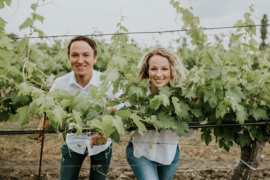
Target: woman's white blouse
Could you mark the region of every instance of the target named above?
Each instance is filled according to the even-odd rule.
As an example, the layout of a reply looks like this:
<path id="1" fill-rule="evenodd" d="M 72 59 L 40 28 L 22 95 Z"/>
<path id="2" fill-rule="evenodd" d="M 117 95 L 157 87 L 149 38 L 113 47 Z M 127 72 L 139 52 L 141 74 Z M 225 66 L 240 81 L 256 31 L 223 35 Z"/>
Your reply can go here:
<path id="1" fill-rule="evenodd" d="M 157 135 L 155 130 L 149 130 L 145 132 L 143 136 L 139 134 L 136 135 L 132 138 L 134 151 L 133 152 L 133 153 L 136 158 L 140 158 L 142 156 L 152 161 L 154 161 L 161 164 L 168 165 L 172 162 L 175 156 L 176 151 L 178 144 L 178 140 L 179 138 L 176 133 L 174 133 L 170 130 L 161 130 L 160 133 L 160 137 Z M 150 140 L 152 143 L 152 149 L 150 149 Z"/>
<path id="2" fill-rule="evenodd" d="M 140 135 L 139 133 L 132 137 L 133 145 L 133 149 L 134 149 L 133 153 L 136 158 L 140 158 L 142 156 L 152 161 L 154 161 L 158 163 L 166 165 L 170 165 L 174 158 L 176 152 L 177 146 L 179 146 L 178 142 L 179 138 L 177 134 L 172 132 L 171 130 L 161 130 L 160 132 L 160 136 L 157 135 L 155 130 L 148 130 L 143 134 L 145 135 Z M 188 137 L 192 135 L 193 134 L 193 130 L 189 130 L 191 131 L 189 133 L 184 135 L 184 136 Z M 148 88 L 147 94 L 151 93 L 149 89 Z M 152 145 L 152 148 L 149 147 Z"/>

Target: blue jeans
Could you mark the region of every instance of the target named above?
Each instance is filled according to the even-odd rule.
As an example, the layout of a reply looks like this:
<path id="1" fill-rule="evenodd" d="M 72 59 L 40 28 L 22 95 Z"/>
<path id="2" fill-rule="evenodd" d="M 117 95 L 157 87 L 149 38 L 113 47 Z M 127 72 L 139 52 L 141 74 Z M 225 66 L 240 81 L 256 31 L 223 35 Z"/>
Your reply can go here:
<path id="1" fill-rule="evenodd" d="M 68 150 L 68 148 L 66 144 L 65 144 L 61 147 L 62 153 L 62 157 L 60 171 L 60 176 L 59 180 L 77 180 L 78 178 L 79 172 L 81 168 L 83 162 L 88 153 L 80 154 L 77 153 L 72 151 L 73 150 Z M 108 172 L 112 153 L 112 147 L 111 149 L 112 143 L 106 150 L 90 157 L 91 161 L 91 165 L 90 172 L 89 180 L 106 180 L 106 176 Z"/>
<path id="2" fill-rule="evenodd" d="M 165 165 L 152 161 L 151 161 L 144 157 L 136 158 L 133 154 L 133 145 L 130 141 L 126 149 L 126 154 L 127 160 L 133 171 L 137 180 L 172 180 L 177 170 L 180 157 L 180 153 L 179 146 L 177 146 L 177 148 L 175 156 L 171 164 L 169 165 Z"/>

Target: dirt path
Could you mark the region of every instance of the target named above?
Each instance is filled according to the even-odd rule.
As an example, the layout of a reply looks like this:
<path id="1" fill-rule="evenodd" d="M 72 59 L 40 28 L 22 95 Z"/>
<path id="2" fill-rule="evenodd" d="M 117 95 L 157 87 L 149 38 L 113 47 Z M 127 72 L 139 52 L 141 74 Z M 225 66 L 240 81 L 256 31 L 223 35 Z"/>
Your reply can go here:
<path id="1" fill-rule="evenodd" d="M 4 161 L 6 162 L 1 161 L 1 163 L 4 163 L 9 166 L 17 166 L 17 168 L 5 168 L 0 169 L 0 180 L 38 180 L 38 171 L 37 162 L 28 161 L 24 162 L 21 162 L 21 166 L 27 166 L 27 168 L 19 167 L 16 162 Z M 230 179 L 233 173 L 228 173 L 227 169 L 206 170 L 198 169 L 182 169 L 178 168 L 178 170 L 175 175 L 174 180 L 178 179 L 193 180 L 211 179 L 212 180 L 217 179 L 221 180 Z M 130 167 L 126 166 L 127 167 L 117 167 L 112 163 L 109 170 L 107 177 L 108 180 L 135 180 L 135 177 Z M 56 160 L 52 160 L 50 161 L 44 161 L 42 171 L 42 180 L 57 180 L 59 177 L 59 166 L 60 162 Z M 270 168 L 268 169 L 260 170 L 256 171 L 255 177 L 253 179 L 270 180 Z M 79 180 L 88 180 L 89 174 L 89 165 L 87 166 L 84 165 L 80 171 Z M 52 165 L 52 164 L 56 167 L 47 167 Z"/>
<path id="2" fill-rule="evenodd" d="M 231 159 L 226 160 L 221 158 L 219 159 L 215 157 L 208 157 L 208 159 L 203 158 L 195 159 L 188 160 L 187 158 L 189 150 L 182 147 L 182 153 L 181 158 L 178 169 L 175 175 L 174 179 L 188 179 L 192 180 L 209 179 L 230 179 L 233 173 L 228 171 L 233 168 L 233 162 L 236 162 Z M 22 151 L 18 148 L 17 148 L 18 153 L 15 154 L 12 150 L 9 157 L 5 156 L 6 160 L 2 158 L 0 160 L 0 179 L 7 180 L 33 180 L 38 179 L 38 166 L 39 162 L 37 157 L 32 160 L 23 159 L 16 158 L 16 154 L 18 154 Z M 135 177 L 125 158 L 124 152 L 125 146 L 119 144 L 114 146 L 115 150 L 112 157 L 111 163 L 107 177 L 108 180 L 125 180 L 129 179 L 131 180 L 135 179 Z M 59 177 L 60 158 L 61 158 L 60 154 L 57 155 L 58 159 L 53 159 L 48 155 L 52 152 L 45 148 L 44 157 L 45 158 L 42 163 L 42 180 L 57 180 Z M 264 164 L 262 163 L 259 168 L 255 175 L 254 180 L 260 179 L 269 180 L 270 178 L 270 168 L 269 164 Z M 88 180 L 89 175 L 90 163 L 90 159 L 91 158 L 87 157 L 84 162 L 84 163 L 80 172 L 79 179 L 84 180 Z M 8 150 L 4 151 L 2 147 L 0 151 L 3 155 Z M 33 154 L 32 158 L 38 152 L 34 152 L 29 155 Z M 268 163 L 268 160 L 264 161 Z M 58 154 L 57 152 L 54 153 Z"/>
<path id="3" fill-rule="evenodd" d="M 240 156 L 240 149 L 238 145 L 233 146 L 229 152 L 219 148 L 213 140 L 207 148 L 200 139 L 200 133 L 197 132 L 189 138 L 180 138 L 179 143 L 181 146 L 180 161 L 178 169 L 175 175 L 174 179 L 190 179 L 194 180 L 207 179 L 230 179 L 232 175 L 232 172 L 227 172 L 232 169 L 236 161 Z M 40 144 L 26 138 L 26 135 L 2 135 L 0 138 L 0 180 L 34 180 L 38 178 L 38 170 L 40 151 Z M 61 146 L 64 144 L 59 135 L 55 134 L 51 134 L 46 136 L 44 148 L 42 167 L 42 180 L 57 180 L 59 177 L 59 172 L 61 157 Z M 120 138 L 122 142 L 118 144 L 114 142 L 111 163 L 107 177 L 108 180 L 115 180 L 136 179 L 126 160 L 125 154 L 128 138 L 124 136 Z M 254 179 L 264 179 L 270 180 L 270 146 L 268 142 L 261 157 L 261 162 L 257 171 L 256 171 Z M 88 156 L 85 160 L 79 175 L 79 180 L 88 180 L 90 165 L 90 159 Z M 4 124 L 0 123 L 0 129 L 13 129 L 15 125 L 7 123 Z"/>

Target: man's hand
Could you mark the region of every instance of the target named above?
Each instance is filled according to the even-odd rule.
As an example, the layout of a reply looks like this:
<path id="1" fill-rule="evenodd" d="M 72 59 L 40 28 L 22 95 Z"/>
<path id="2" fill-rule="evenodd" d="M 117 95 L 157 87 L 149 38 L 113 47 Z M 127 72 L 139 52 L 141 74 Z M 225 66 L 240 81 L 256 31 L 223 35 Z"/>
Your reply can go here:
<path id="1" fill-rule="evenodd" d="M 109 111 L 114 112 L 112 111 L 117 111 L 117 109 L 112 107 L 111 107 L 107 109 Z"/>
<path id="2" fill-rule="evenodd" d="M 45 138 L 45 136 L 43 136 L 40 134 L 27 134 L 27 137 L 30 139 L 37 140 L 37 144 L 38 143 L 42 141 L 42 138 L 46 139 Z"/>
<path id="3" fill-rule="evenodd" d="M 93 148 L 94 144 L 95 145 L 99 146 L 99 142 L 101 137 L 99 134 L 97 134 L 93 136 L 90 143 L 90 147 Z M 107 140 L 107 138 L 104 134 L 103 137 L 102 145 L 105 144 L 106 144 Z"/>
<path id="4" fill-rule="evenodd" d="M 40 134 L 27 134 L 27 137 L 30 139 L 37 140 L 37 143 L 40 143 L 42 140 L 42 138 L 46 139 L 45 138 L 44 134 L 43 136 Z M 36 130 L 43 130 L 43 122 L 45 121 L 42 120 L 39 125 L 38 129 Z M 46 120 L 45 123 L 45 128 L 46 130 L 49 126 L 50 125 L 49 120 Z"/>

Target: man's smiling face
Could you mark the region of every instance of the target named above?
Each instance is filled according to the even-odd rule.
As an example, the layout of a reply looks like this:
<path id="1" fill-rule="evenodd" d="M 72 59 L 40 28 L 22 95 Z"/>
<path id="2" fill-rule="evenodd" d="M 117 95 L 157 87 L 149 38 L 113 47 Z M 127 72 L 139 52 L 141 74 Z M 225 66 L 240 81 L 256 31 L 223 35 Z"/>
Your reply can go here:
<path id="1" fill-rule="evenodd" d="M 94 55 L 94 51 L 87 42 L 83 41 L 76 41 L 72 43 L 70 47 L 70 56 L 69 58 L 71 66 L 75 73 L 75 76 L 79 76 L 80 78 L 85 77 L 92 76 L 93 69 L 93 65 L 96 61 L 97 60 L 97 56 Z"/>

